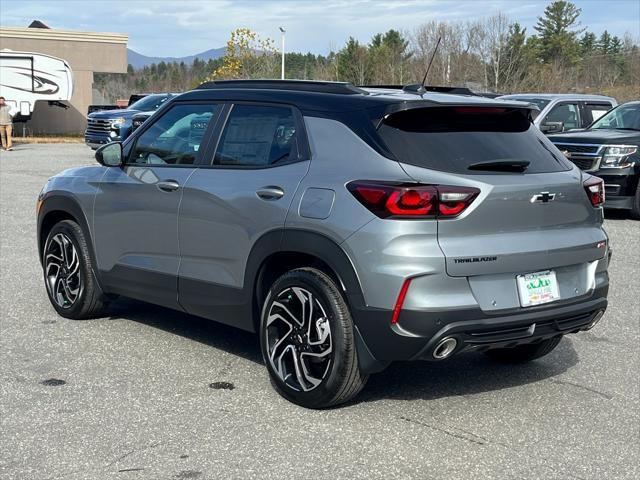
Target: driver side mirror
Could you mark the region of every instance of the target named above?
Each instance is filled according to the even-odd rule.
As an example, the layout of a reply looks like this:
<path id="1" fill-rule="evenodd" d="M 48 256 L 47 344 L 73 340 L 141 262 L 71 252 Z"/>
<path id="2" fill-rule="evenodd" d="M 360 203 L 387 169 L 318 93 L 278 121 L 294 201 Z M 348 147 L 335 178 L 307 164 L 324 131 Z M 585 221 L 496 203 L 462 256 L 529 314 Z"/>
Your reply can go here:
<path id="1" fill-rule="evenodd" d="M 119 142 L 114 142 L 103 146 L 98 149 L 95 153 L 95 157 L 97 162 L 104 166 L 109 167 L 121 166 L 123 162 L 123 157 L 122 144 Z"/>
<path id="2" fill-rule="evenodd" d="M 540 130 L 544 133 L 547 134 L 558 133 L 563 131 L 564 127 L 564 123 L 562 122 L 546 122 L 540 126 Z"/>

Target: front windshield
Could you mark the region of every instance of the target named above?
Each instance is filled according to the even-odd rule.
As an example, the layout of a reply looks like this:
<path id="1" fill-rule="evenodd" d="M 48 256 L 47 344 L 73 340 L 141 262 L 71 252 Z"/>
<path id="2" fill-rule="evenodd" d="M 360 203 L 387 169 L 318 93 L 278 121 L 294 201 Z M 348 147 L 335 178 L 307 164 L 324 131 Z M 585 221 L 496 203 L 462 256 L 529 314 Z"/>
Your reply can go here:
<path id="1" fill-rule="evenodd" d="M 623 105 L 612 110 L 596 121 L 592 124 L 591 129 L 619 129 L 640 130 L 640 103 L 633 103 L 635 104 Z"/>
<path id="2" fill-rule="evenodd" d="M 149 95 L 137 101 L 128 107 L 129 109 L 143 111 L 153 111 L 157 110 L 160 106 L 170 98 L 168 95 Z"/>

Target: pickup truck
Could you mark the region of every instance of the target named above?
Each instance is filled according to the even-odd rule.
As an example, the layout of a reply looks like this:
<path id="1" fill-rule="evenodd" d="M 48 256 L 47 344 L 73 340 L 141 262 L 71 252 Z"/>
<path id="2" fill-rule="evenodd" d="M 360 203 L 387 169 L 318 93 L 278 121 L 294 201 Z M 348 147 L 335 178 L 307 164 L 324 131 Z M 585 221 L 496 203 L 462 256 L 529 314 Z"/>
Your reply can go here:
<path id="1" fill-rule="evenodd" d="M 89 105 L 88 109 L 87 114 L 90 114 L 99 111 L 122 109 L 123 105 L 119 105 L 120 99 L 117 104 L 95 104 Z M 150 94 L 142 93 L 144 94 L 133 94 L 129 97 L 126 108 L 129 108 L 132 104 L 145 97 Z"/>
<path id="2" fill-rule="evenodd" d="M 603 179 L 605 186 L 605 208 L 629 210 L 632 218 L 640 219 L 640 188 L 639 184 L 640 172 L 640 101 L 633 101 L 618 106 L 597 120 L 584 130 L 547 136 L 563 153 L 566 157 L 581 169 Z"/>
<path id="3" fill-rule="evenodd" d="M 545 134 L 559 133 L 587 127 L 612 108 L 616 106 L 617 102 L 614 98 L 600 95 L 580 94 L 524 94 L 514 94 L 498 97 L 498 99 L 521 101 L 536 105 L 540 111 L 535 117 L 534 124 Z"/>
<path id="4" fill-rule="evenodd" d="M 85 131 L 85 143 L 94 150 L 105 144 L 117 141 L 123 141 L 129 136 L 132 131 L 132 117 L 136 114 L 142 112 L 152 112 L 156 110 L 164 103 L 176 94 L 171 93 L 147 95 L 135 102 L 125 109 L 120 109 L 100 111 L 94 112 L 89 114 L 87 120 L 87 127 Z"/>

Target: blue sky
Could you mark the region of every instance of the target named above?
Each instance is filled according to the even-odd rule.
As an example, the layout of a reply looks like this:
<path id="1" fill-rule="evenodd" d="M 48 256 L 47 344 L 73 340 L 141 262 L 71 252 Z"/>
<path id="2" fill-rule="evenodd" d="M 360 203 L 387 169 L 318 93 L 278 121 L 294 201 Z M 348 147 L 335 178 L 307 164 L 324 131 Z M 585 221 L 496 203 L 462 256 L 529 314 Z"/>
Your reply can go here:
<path id="1" fill-rule="evenodd" d="M 129 35 L 129 47 L 141 53 L 152 56 L 184 56 L 212 48 L 224 46 L 231 30 L 237 27 L 247 27 L 279 41 L 278 25 L 283 25 L 287 30 L 287 50 L 320 53 L 326 53 L 331 48 L 339 48 L 350 35 L 366 43 L 373 34 L 392 28 L 410 32 L 419 24 L 432 20 L 463 21 L 474 20 L 500 11 L 528 28 L 528 33 L 550 0 L 319 0 L 312 1 L 290 0 L 97 0 L 1 0 L 0 26 L 26 26 L 33 19 L 42 20 L 53 28 L 125 33 Z M 576 0 L 576 4 L 582 9 L 581 21 L 583 26 L 599 34 L 605 29 L 620 36 L 628 31 L 637 41 L 640 37 L 640 0 Z"/>

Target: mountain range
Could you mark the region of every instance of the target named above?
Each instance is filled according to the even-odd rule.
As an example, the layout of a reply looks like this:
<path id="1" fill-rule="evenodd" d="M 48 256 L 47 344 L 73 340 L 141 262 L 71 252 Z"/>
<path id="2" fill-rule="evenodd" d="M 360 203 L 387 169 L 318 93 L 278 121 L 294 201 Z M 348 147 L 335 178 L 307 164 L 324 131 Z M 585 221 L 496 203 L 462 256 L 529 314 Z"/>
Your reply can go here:
<path id="1" fill-rule="evenodd" d="M 197 58 L 206 62 L 211 59 L 216 59 L 222 57 L 225 52 L 225 47 L 216 48 L 192 55 L 183 57 L 152 57 L 143 55 L 131 49 L 127 49 L 127 60 L 136 70 L 152 64 L 164 61 L 165 63 L 174 62 L 178 63 L 183 62 L 189 65 Z"/>

